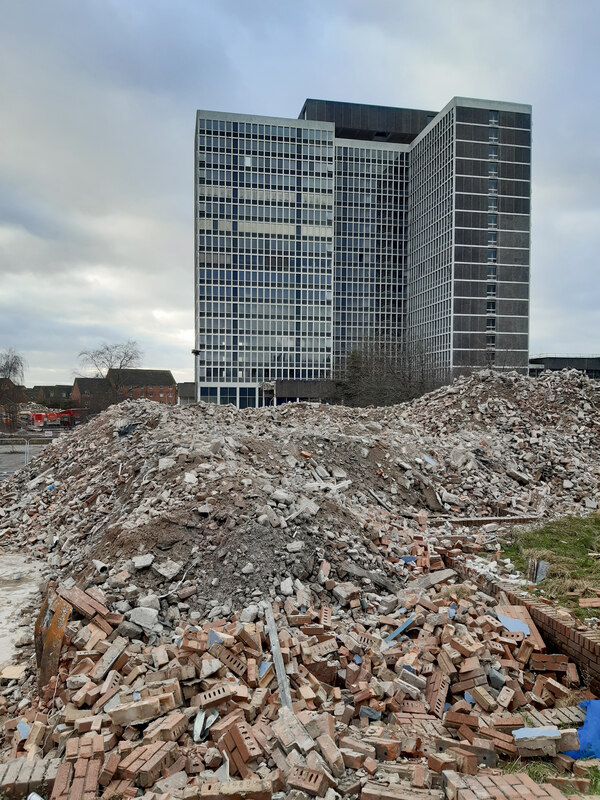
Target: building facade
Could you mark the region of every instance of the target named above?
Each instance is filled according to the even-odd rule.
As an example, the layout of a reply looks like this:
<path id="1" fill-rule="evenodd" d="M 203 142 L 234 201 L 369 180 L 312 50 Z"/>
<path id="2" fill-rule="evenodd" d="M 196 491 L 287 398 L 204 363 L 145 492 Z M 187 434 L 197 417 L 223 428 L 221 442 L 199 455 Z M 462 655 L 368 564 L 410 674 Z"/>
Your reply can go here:
<path id="1" fill-rule="evenodd" d="M 195 151 L 195 301 L 196 315 L 195 377 L 198 400 L 247 406 L 263 405 L 262 384 L 278 380 L 310 380 L 326 378 L 342 368 L 348 352 L 370 346 L 396 355 L 407 345 L 417 349 L 431 369 L 451 373 L 490 365 L 527 371 L 528 337 L 531 108 L 523 105 L 455 98 L 440 112 L 307 100 L 297 120 L 197 111 Z"/>

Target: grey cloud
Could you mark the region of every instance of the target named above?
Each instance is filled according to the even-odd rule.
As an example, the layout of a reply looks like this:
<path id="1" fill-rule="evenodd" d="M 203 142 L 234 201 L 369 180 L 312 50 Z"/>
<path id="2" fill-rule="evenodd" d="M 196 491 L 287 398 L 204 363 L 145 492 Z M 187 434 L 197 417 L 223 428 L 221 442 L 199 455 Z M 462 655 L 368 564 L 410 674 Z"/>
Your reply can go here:
<path id="1" fill-rule="evenodd" d="M 24 348 L 29 364 L 28 383 L 71 378 L 78 351 L 99 342 L 137 338 L 145 350 L 147 365 L 174 369 L 180 379 L 193 376 L 188 335 L 193 326 L 193 126 L 196 107 L 295 117 L 306 96 L 440 109 L 454 94 L 532 102 L 534 115 L 533 185 L 532 350 L 600 350 L 596 266 L 600 169 L 595 79 L 600 64 L 596 39 L 600 8 L 594 0 L 566 4 L 561 0 L 472 0 L 407 2 L 403 0 L 313 0 L 301 4 L 267 0 L 172 0 L 1 1 L 3 26 L 0 32 L 0 130 L 0 345 Z"/>

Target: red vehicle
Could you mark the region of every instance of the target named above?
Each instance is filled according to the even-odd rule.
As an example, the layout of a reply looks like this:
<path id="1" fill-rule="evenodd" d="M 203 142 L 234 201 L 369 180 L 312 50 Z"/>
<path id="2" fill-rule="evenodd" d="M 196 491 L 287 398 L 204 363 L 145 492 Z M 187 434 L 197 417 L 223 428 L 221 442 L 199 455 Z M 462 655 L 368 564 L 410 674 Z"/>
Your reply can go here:
<path id="1" fill-rule="evenodd" d="M 62 410 L 39 412 L 31 412 L 25 416 L 23 420 L 28 429 L 38 430 L 56 427 L 72 427 L 87 421 L 89 409 L 66 409 Z"/>

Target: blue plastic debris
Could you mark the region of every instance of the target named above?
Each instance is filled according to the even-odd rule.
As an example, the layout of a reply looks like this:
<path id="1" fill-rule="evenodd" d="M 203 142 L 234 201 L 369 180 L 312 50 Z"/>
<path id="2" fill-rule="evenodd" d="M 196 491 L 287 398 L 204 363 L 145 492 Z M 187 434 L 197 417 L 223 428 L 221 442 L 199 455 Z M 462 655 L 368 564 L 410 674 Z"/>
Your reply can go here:
<path id="1" fill-rule="evenodd" d="M 578 734 L 580 745 L 579 751 L 566 751 L 567 755 L 575 759 L 596 758 L 600 758 L 600 699 L 585 700 L 578 705 L 586 710 L 586 717 L 583 726 L 578 729 Z"/>
<path id="2" fill-rule="evenodd" d="M 469 704 L 474 705 L 475 701 L 474 697 L 467 691 L 465 691 L 464 694 L 464 698 Z"/>
<path id="3" fill-rule="evenodd" d="M 361 657 L 356 654 L 355 654 L 353 658 L 354 662 L 359 665 L 362 664 L 363 660 Z"/>
<path id="4" fill-rule="evenodd" d="M 397 628 L 391 633 L 386 637 L 384 641 L 388 643 L 392 641 L 405 630 L 411 624 L 414 619 L 414 614 L 413 614 Z"/>
<path id="5" fill-rule="evenodd" d="M 221 637 L 212 629 L 210 629 L 209 632 L 208 644 L 209 648 L 214 644 L 216 643 L 220 643 L 220 645 L 223 641 Z"/>
<path id="6" fill-rule="evenodd" d="M 408 556 L 402 556 L 401 559 L 404 563 L 412 563 L 416 562 L 417 558 L 416 556 L 410 556 L 406 555 Z"/>
<path id="7" fill-rule="evenodd" d="M 271 665 L 272 662 L 264 661 L 260 664 L 259 669 L 259 678 L 260 678 L 265 674 L 267 670 Z"/>
<path id="8" fill-rule="evenodd" d="M 449 619 L 453 619 L 455 617 L 457 606 L 455 602 L 452 602 L 449 608 L 449 612 L 448 613 Z"/>
<path id="9" fill-rule="evenodd" d="M 368 706 L 363 705 L 360 709 L 359 716 L 365 718 L 375 721 L 381 720 L 381 711 L 376 710 Z"/>
<path id="10" fill-rule="evenodd" d="M 518 619 L 503 615 L 498 615 L 499 620 L 509 632 L 521 632 L 527 635 L 530 635 L 530 630 L 528 625 L 524 622 Z"/>

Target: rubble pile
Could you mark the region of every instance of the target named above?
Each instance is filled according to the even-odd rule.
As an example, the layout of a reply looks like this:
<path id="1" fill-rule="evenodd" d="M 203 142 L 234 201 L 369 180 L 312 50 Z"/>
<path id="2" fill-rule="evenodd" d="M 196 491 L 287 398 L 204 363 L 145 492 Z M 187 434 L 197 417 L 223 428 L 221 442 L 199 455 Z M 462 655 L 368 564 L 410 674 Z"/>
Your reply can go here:
<path id="1" fill-rule="evenodd" d="M 174 409 L 144 400 L 121 403 L 57 442 L 0 489 L 0 543 L 9 547 L 27 544 L 34 556 L 47 560 L 54 576 L 73 580 L 106 579 L 109 568 L 130 570 L 139 589 L 157 593 L 171 609 L 172 623 L 179 619 L 171 603 L 175 589 L 197 587 L 190 601 L 199 614 L 226 615 L 266 594 L 282 598 L 280 583 L 288 578 L 314 582 L 320 560 L 330 561 L 334 576 L 343 580 L 348 562 L 386 580 L 405 579 L 411 568 L 405 534 L 428 514 L 431 520 L 536 518 L 555 513 L 582 513 L 599 505 L 600 458 L 597 384 L 578 372 L 548 373 L 539 379 L 486 372 L 462 379 L 412 403 L 384 409 L 353 409 L 304 403 L 241 411 L 229 406 L 202 405 Z"/>
<path id="2" fill-rule="evenodd" d="M 462 379 L 412 403 L 385 409 L 352 409 L 301 404 L 245 411 L 209 405 L 173 409 L 147 401 L 124 402 L 56 442 L 0 489 L 0 548 L 28 553 L 44 568 L 43 604 L 32 635 L 22 636 L 20 662 L 0 669 L 0 719 L 4 719 L 0 793 L 16 799 L 33 790 L 61 800 L 144 796 L 145 800 L 360 798 L 364 800 L 514 800 L 564 800 L 565 794 L 590 788 L 585 766 L 564 753 L 578 749 L 582 689 L 576 664 L 549 650 L 526 609 L 463 582 L 449 565 L 460 552 L 482 571 L 520 581 L 508 560 L 479 558 L 506 522 L 561 512 L 582 513 L 598 504 L 600 468 L 596 385 L 578 373 L 548 374 L 537 380 L 489 372 Z M 561 775 L 540 786 L 523 774 L 503 774 L 502 761 L 549 757 Z"/>
<path id="3" fill-rule="evenodd" d="M 94 797 L 195 798 L 274 798 L 296 800 L 360 796 L 361 800 L 469 799 L 474 789 L 482 799 L 514 798 L 514 791 L 562 800 L 564 791 L 585 791 L 590 785 L 583 772 L 570 773 L 575 762 L 562 752 L 579 748 L 577 730 L 586 715 L 570 701 L 579 683 L 578 668 L 563 655 L 550 653 L 526 609 L 498 601 L 459 580 L 454 570 L 444 567 L 444 546 L 438 551 L 417 532 L 411 548 L 424 565 L 422 574 L 394 593 L 376 593 L 350 581 L 338 582 L 329 577 L 329 563 L 320 563 L 318 593 L 297 578 L 283 603 L 262 602 L 228 617 L 163 629 L 161 635 L 129 625 L 114 598 L 137 594 L 129 573 L 118 574 L 109 589 L 51 586 L 36 626 L 36 648 L 40 654 L 40 693 L 33 692 L 34 666 L 8 667 L 0 676 L 9 686 L 2 692 L 6 715 L 4 764 L 0 765 L 0 792 L 13 797 L 45 787 L 53 800 L 90 800 Z M 539 787 L 525 775 L 503 776 L 499 762 L 548 755 L 565 775 Z"/>

